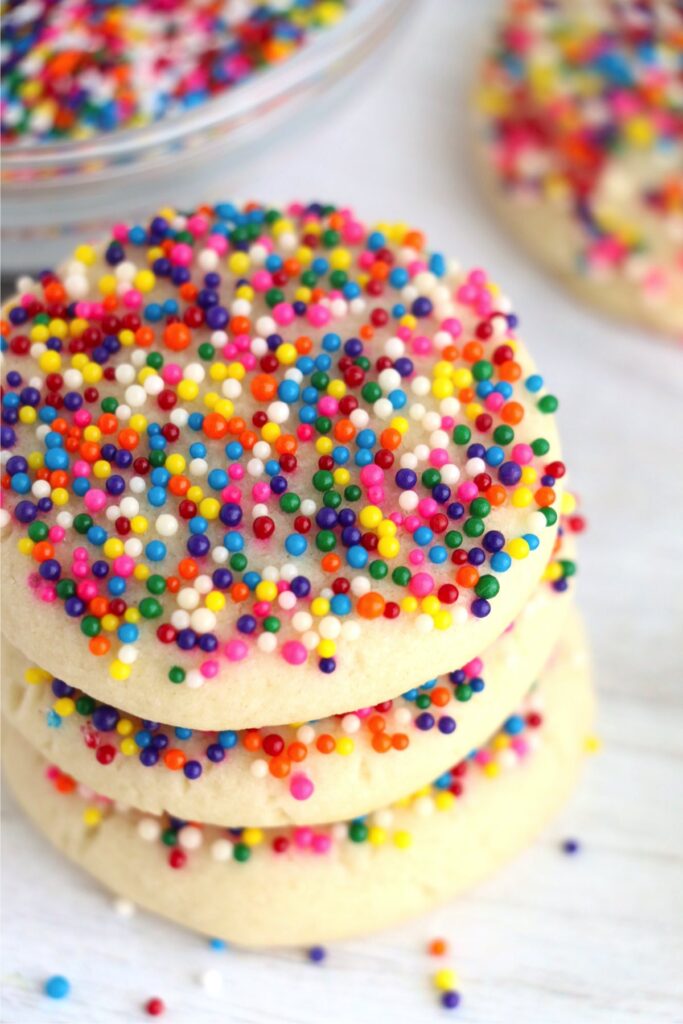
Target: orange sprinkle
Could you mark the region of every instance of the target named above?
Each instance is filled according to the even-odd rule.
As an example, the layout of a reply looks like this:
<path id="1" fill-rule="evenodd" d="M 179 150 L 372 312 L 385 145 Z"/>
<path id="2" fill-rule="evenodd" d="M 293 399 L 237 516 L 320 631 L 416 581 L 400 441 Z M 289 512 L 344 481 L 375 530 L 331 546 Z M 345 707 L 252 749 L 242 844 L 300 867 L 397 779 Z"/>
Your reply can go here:
<path id="1" fill-rule="evenodd" d="M 360 597 L 356 607 L 358 612 L 363 618 L 372 619 L 380 617 L 383 613 L 385 608 L 385 599 L 377 592 L 370 591 Z"/>

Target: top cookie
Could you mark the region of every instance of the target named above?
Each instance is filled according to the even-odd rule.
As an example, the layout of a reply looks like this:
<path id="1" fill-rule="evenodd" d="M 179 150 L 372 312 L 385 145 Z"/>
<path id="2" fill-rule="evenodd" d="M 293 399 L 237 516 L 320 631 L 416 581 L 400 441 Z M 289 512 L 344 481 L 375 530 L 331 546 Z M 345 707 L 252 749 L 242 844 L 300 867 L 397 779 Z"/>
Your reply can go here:
<path id="1" fill-rule="evenodd" d="M 683 37 L 683 8 L 674 0 L 645 4 L 629 0 L 611 3 L 600 0 L 508 0 L 505 15 L 480 73 L 479 106 L 483 116 L 484 155 L 493 195 L 516 235 L 578 292 L 611 312 L 683 336 L 683 66 L 680 55 Z"/>
<path id="2" fill-rule="evenodd" d="M 477 655 L 514 619 L 543 572 L 554 546 L 563 473 L 553 413 L 557 407 L 517 336 L 517 318 L 483 270 L 466 273 L 438 253 L 427 252 L 423 235 L 402 225 L 364 226 L 348 208 L 292 204 L 284 213 L 264 206 L 220 204 L 188 215 L 164 209 L 145 226 L 116 226 L 101 248 L 80 247 L 61 271 L 20 283 L 20 295 L 6 305 L 3 417 L 3 629 L 23 652 L 94 696 L 145 717 L 197 728 L 238 728 L 307 720 L 377 703 Z"/>

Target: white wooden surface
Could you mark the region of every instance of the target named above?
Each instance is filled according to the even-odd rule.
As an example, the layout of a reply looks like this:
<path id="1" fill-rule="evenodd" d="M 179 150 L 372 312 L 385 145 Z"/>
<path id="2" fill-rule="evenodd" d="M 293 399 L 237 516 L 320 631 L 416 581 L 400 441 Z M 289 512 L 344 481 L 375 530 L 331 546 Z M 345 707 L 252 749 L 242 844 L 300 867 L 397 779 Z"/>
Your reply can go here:
<path id="1" fill-rule="evenodd" d="M 366 218 L 406 218 L 428 231 L 431 243 L 471 264 L 494 268 L 521 314 L 524 331 L 548 380 L 559 393 L 566 454 L 592 526 L 582 545 L 580 601 L 588 616 L 597 667 L 604 753 L 590 761 L 582 789 L 538 845 L 466 900 L 387 934 L 332 947 L 324 965 L 310 965 L 299 952 L 265 955 L 210 951 L 205 940 L 141 913 L 128 921 L 114 915 L 109 897 L 50 850 L 6 799 L 3 810 L 3 1022 L 118 1022 L 145 1019 L 141 1003 L 155 993 L 166 1000 L 168 1023 L 333 1024 L 436 1021 L 444 1017 L 428 978 L 436 962 L 424 954 L 425 941 L 439 934 L 449 939 L 464 1001 L 452 1018 L 468 1024 L 630 1024 L 683 1022 L 683 793 L 681 766 L 683 723 L 683 556 L 681 446 L 683 439 L 683 348 L 616 326 L 578 307 L 524 257 L 487 216 L 467 162 L 465 107 L 475 48 L 495 3 L 424 0 L 412 24 L 364 87 L 325 125 L 263 157 L 225 185 L 225 196 L 328 199 L 355 204 Z M 59 1004 L 40 995 L 41 981 L 52 973 L 65 973 L 73 983 L 72 998 Z M 198 974 L 212 966 L 225 976 L 222 995 L 210 996 L 197 983 Z M 572 859 L 558 851 L 565 836 L 579 837 L 582 853 Z"/>

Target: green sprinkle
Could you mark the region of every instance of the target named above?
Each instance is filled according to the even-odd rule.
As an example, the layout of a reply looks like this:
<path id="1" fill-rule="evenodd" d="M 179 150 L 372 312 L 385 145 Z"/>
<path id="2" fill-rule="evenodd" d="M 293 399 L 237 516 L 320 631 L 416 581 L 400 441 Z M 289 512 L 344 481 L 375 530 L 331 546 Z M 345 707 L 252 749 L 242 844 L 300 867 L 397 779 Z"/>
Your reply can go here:
<path id="1" fill-rule="evenodd" d="M 163 606 L 153 597 L 145 597 L 140 602 L 138 607 L 141 615 L 147 619 L 155 618 L 161 616 L 163 612 Z"/>

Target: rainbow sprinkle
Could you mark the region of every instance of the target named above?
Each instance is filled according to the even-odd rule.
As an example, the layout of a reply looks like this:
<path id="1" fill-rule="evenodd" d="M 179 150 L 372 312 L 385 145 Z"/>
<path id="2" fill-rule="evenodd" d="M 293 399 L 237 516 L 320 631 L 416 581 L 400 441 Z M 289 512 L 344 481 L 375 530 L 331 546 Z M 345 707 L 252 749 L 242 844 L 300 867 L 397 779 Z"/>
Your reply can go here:
<path id="1" fill-rule="evenodd" d="M 566 472 L 546 437 L 524 423 L 532 409 L 535 424 L 553 415 L 559 402 L 517 359 L 516 317 L 482 270 L 465 273 L 439 253 L 428 253 L 422 233 L 397 224 L 368 229 L 346 208 L 293 204 L 284 212 L 255 204 L 239 209 L 227 203 L 185 215 L 166 209 L 144 226 L 117 225 L 101 250 L 81 245 L 62 274 L 46 271 L 7 306 L 2 345 L 9 357 L 2 400 L 2 524 L 22 534 L 17 545 L 28 561 L 27 581 L 38 603 L 60 607 L 67 629 L 79 630 L 91 655 L 108 659 L 111 678 L 125 680 L 135 671 L 141 634 L 156 636 L 170 684 L 200 687 L 256 648 L 295 667 L 314 661 L 322 673 L 335 672 L 341 647 L 360 636 L 359 621 L 411 619 L 420 635 L 488 616 L 512 564 L 530 556 L 558 520 L 557 482 Z"/>
<path id="2" fill-rule="evenodd" d="M 569 212 L 575 229 L 574 269 L 581 275 L 608 281 L 623 272 L 650 303 L 680 303 L 683 286 L 683 12 L 677 3 L 640 3 L 633 0 L 611 4 L 571 4 L 558 0 L 511 0 L 482 71 L 479 104 L 485 119 L 488 152 L 499 181 L 509 199 L 549 203 Z"/>
<path id="3" fill-rule="evenodd" d="M 222 0 L 142 0 L 92 0 L 33 0 L 30 4 L 15 0 L 3 3 L 2 142 L 10 146 L 86 139 L 98 134 L 140 127 L 196 108 L 268 68 L 287 60 L 306 44 L 312 32 L 338 23 L 348 8 L 347 0 L 291 0 L 287 3 L 235 3 Z"/>
<path id="4" fill-rule="evenodd" d="M 443 774 L 430 785 L 391 806 L 353 820 L 324 826 L 299 826 L 288 828 L 258 828 L 226 829 L 183 820 L 169 815 L 155 816 L 128 809 L 122 810 L 112 801 L 81 785 L 54 765 L 47 767 L 44 775 L 57 793 L 80 799 L 83 804 L 83 822 L 89 828 L 96 828 L 111 814 L 124 814 L 129 817 L 140 840 L 162 844 L 169 848 L 168 863 L 172 869 L 182 869 L 190 862 L 192 853 L 206 847 L 214 861 L 246 863 L 255 855 L 271 854 L 324 855 L 341 843 L 384 845 L 390 843 L 402 850 L 412 846 L 413 836 L 409 829 L 404 828 L 398 811 L 408 809 L 420 815 L 454 811 L 465 790 L 466 781 L 471 772 L 493 781 L 501 772 L 513 769 L 532 754 L 539 741 L 543 719 L 540 694 L 533 690 L 520 710 L 508 718 L 489 743 Z"/>

